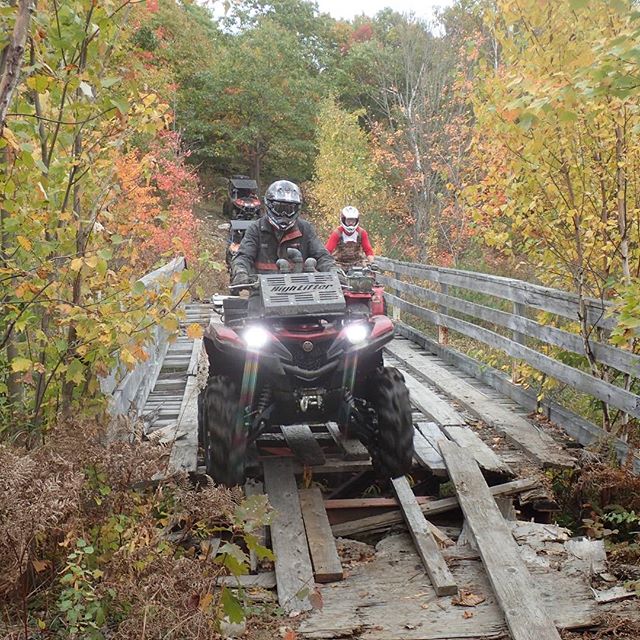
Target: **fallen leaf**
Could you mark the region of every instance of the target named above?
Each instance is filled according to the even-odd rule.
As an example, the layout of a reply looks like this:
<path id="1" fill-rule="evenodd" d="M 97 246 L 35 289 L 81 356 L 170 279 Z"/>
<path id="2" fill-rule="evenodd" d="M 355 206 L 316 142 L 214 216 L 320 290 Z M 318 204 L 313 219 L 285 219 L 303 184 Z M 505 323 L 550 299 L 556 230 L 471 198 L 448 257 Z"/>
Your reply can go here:
<path id="1" fill-rule="evenodd" d="M 292 629 L 287 629 L 283 637 L 283 640 L 296 640 L 297 636 L 295 632 L 296 631 L 290 630 Z"/>
<path id="2" fill-rule="evenodd" d="M 38 573 L 39 573 L 45 570 L 50 564 L 50 562 L 46 560 L 33 560 L 32 562 L 34 570 Z"/>
<path id="3" fill-rule="evenodd" d="M 468 619 L 473 617 L 473 612 L 467 610 L 463 612 L 463 618 Z"/>
<path id="4" fill-rule="evenodd" d="M 416 629 L 416 626 L 408 623 L 404 625 L 406 629 L 412 630 Z"/>
<path id="5" fill-rule="evenodd" d="M 474 607 L 487 599 L 483 596 L 475 594 L 468 590 L 464 589 L 460 589 L 459 594 L 453 597 L 451 602 L 455 605 L 460 606 L 465 606 Z"/>
<path id="6" fill-rule="evenodd" d="M 421 605 L 421 608 L 426 610 L 427 609 L 429 608 L 429 603 L 425 603 Z"/>
<path id="7" fill-rule="evenodd" d="M 320 591 L 316 589 L 312 592 L 310 594 L 308 598 L 310 603 L 315 610 L 321 610 L 323 607 L 323 599 Z"/>

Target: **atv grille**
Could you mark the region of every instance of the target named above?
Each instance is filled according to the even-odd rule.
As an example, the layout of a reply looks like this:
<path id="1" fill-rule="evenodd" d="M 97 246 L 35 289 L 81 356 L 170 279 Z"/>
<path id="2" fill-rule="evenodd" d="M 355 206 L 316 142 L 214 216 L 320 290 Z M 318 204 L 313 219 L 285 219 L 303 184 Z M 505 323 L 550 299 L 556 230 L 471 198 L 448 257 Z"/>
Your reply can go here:
<path id="1" fill-rule="evenodd" d="M 314 347 L 312 351 L 308 352 L 303 349 L 301 342 L 287 342 L 285 345 L 292 355 L 294 364 L 299 367 L 306 370 L 316 370 L 323 366 L 327 363 L 327 353 L 328 343 L 326 342 L 314 343 Z"/>
<path id="2" fill-rule="evenodd" d="M 345 309 L 345 302 L 340 283 L 335 273 L 325 273 L 314 272 L 308 273 L 265 275 L 261 276 L 261 295 L 265 315 L 271 317 L 323 314 L 336 314 L 343 313 Z"/>

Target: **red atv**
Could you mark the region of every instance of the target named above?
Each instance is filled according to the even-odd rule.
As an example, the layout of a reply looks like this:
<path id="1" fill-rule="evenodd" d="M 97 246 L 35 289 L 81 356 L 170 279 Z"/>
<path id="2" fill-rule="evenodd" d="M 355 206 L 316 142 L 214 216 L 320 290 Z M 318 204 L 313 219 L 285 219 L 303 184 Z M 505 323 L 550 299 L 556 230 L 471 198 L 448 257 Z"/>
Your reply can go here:
<path id="1" fill-rule="evenodd" d="M 367 294 L 361 275 L 344 278 L 342 283 L 337 273 L 316 273 L 314 259 L 307 260 L 303 267 L 299 252 L 291 250 L 299 255 L 293 257 L 293 273 L 287 260 L 278 260 L 279 273 L 258 276 L 250 299 L 228 296 L 223 299 L 223 325 L 211 324 L 205 333 L 204 342 L 209 361 L 209 380 L 199 397 L 199 440 L 205 452 L 207 473 L 217 482 L 231 487 L 244 482 L 246 447 L 272 425 L 334 421 L 367 446 L 375 472 L 382 477 L 396 477 L 409 472 L 413 455 L 413 429 L 409 394 L 402 375 L 396 368 L 383 366 L 382 349 L 394 336 L 393 322 L 383 314 L 373 312 L 383 310 L 370 286 Z"/>

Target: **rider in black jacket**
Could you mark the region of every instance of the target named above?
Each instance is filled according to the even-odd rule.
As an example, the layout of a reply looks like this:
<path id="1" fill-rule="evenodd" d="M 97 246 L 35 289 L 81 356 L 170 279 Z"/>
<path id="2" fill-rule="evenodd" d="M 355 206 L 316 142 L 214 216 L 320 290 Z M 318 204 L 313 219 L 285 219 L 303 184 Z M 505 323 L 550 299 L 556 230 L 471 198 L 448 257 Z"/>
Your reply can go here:
<path id="1" fill-rule="evenodd" d="M 257 273 L 268 273 L 277 272 L 276 261 L 281 258 L 287 259 L 287 248 L 294 248 L 301 252 L 303 260 L 314 257 L 317 261 L 316 270 L 321 271 L 328 271 L 337 269 L 335 261 L 316 234 L 314 229 L 310 223 L 299 218 L 302 202 L 301 190 L 294 183 L 284 180 L 280 180 L 271 184 L 265 192 L 264 201 L 266 212 L 264 216 L 250 225 L 246 231 L 232 266 L 232 284 L 245 284 L 251 281 L 251 276 Z"/>

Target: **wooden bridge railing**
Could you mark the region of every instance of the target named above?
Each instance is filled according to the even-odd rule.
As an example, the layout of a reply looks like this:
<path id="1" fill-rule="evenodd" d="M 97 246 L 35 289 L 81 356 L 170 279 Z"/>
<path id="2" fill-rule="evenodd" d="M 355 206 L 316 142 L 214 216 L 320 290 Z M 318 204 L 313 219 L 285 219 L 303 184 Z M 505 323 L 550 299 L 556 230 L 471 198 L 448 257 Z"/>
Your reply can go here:
<path id="1" fill-rule="evenodd" d="M 376 262 L 385 270 L 393 273 L 394 277 L 384 275 L 379 278 L 385 286 L 387 300 L 394 308 L 394 313 L 405 312 L 438 328 L 440 343 L 446 342 L 449 329 L 503 352 L 515 360 L 521 361 L 578 391 L 593 397 L 636 418 L 640 418 L 640 396 L 588 372 L 571 366 L 540 352 L 535 348 L 536 342 L 554 346 L 585 357 L 589 348 L 595 363 L 613 368 L 633 378 L 640 377 L 640 356 L 594 339 L 586 340 L 565 321 L 563 328 L 547 325 L 530 318 L 530 309 L 547 312 L 577 323 L 585 329 L 584 335 L 605 335 L 616 326 L 616 318 L 609 304 L 596 299 L 581 299 L 574 294 L 513 279 L 478 273 L 378 258 Z M 505 311 L 469 301 L 458 294 L 458 290 L 487 295 L 500 300 L 499 307 L 511 302 L 511 311 Z M 487 324 L 513 331 L 510 337 L 486 327 Z"/>
<path id="2" fill-rule="evenodd" d="M 108 413 L 113 417 L 127 414 L 133 407 L 137 412 L 143 408 L 147 398 L 156 381 L 169 345 L 169 332 L 157 324 L 147 346 L 149 356 L 147 360 L 139 362 L 130 372 L 120 364 L 116 365 L 108 376 L 100 380 L 102 392 L 110 396 Z M 176 273 L 183 271 L 186 267 L 185 257 L 179 256 L 161 267 L 143 276 L 140 280 L 147 289 L 157 288 L 161 286 Z M 184 291 L 186 285 L 179 281 L 173 285 L 173 299 L 178 302 Z"/>

